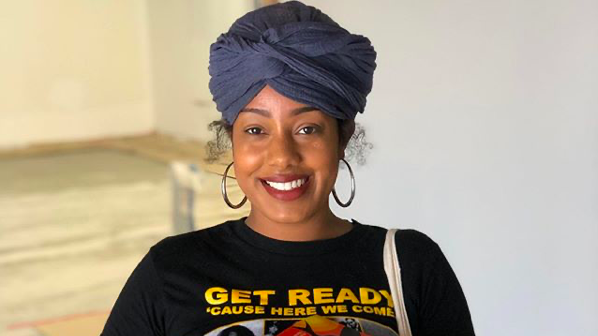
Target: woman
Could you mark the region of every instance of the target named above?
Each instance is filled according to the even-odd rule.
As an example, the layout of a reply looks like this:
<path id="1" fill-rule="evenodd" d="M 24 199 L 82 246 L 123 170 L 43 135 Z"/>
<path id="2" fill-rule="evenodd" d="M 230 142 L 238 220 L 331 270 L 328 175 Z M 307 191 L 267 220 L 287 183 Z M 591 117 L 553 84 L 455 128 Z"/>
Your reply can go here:
<path id="1" fill-rule="evenodd" d="M 120 295 L 106 324 L 103 335 L 282 335 L 398 335 L 395 305 L 384 269 L 382 254 L 386 229 L 340 218 L 330 210 L 329 200 L 348 141 L 355 128 L 354 119 L 357 112 L 363 112 L 367 95 L 371 89 L 376 54 L 367 38 L 349 33 L 320 11 L 296 1 L 260 8 L 243 16 L 211 46 L 210 57 L 210 88 L 219 111 L 223 113 L 222 123 L 231 137 L 236 180 L 252 206 L 249 216 L 210 228 L 168 238 L 153 246 L 132 274 Z M 399 229 L 395 237 L 401 268 L 403 299 L 407 314 L 407 334 L 420 335 L 474 335 L 466 299 L 456 277 L 437 244 L 421 232 Z M 228 200 L 224 184 L 223 195 L 230 207 L 240 206 Z M 352 201 L 342 201 L 335 198 L 343 207 Z"/>

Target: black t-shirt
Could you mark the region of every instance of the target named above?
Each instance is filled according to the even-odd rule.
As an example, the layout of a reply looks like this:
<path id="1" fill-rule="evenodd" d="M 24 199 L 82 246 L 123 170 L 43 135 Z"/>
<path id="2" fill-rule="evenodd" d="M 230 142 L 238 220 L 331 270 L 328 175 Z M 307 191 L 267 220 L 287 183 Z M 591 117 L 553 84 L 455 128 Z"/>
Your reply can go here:
<path id="1" fill-rule="evenodd" d="M 214 227 L 166 238 L 151 248 L 133 272 L 116 301 L 102 335 L 107 336 L 155 335 L 174 336 L 194 335 L 227 336 L 398 336 L 397 326 L 388 283 L 383 264 L 383 251 L 386 229 L 353 221 L 353 228 L 347 233 L 331 239 L 303 242 L 281 241 L 264 236 L 250 229 L 241 218 Z M 415 230 L 398 230 L 396 236 L 397 251 L 401 268 L 405 306 L 413 335 L 474 335 L 469 309 L 459 282 L 438 245 L 424 234 Z"/>

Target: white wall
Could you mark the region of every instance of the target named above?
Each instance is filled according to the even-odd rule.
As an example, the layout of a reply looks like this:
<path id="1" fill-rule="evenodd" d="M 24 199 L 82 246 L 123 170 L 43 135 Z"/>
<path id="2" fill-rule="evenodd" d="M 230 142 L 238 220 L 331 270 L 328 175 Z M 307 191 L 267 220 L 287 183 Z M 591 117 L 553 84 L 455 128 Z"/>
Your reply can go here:
<path id="1" fill-rule="evenodd" d="M 221 33 L 226 32 L 234 20 L 254 8 L 254 1 L 250 0 L 195 0 L 177 1 L 147 0 L 152 61 L 153 91 L 157 131 L 183 138 L 192 138 L 205 141 L 212 138 L 212 134 L 207 132 L 207 125 L 212 121 L 220 118 L 208 88 L 209 76 L 208 71 L 209 47 Z"/>
<path id="2" fill-rule="evenodd" d="M 598 2 L 554 0 L 538 1 L 411 1 L 311 0 L 306 2 L 317 6 L 351 31 L 369 36 L 379 54 L 373 89 L 365 113 L 357 118 L 364 124 L 375 147 L 367 166 L 357 169 L 357 195 L 353 206 L 339 213 L 371 224 L 419 229 L 439 243 L 455 270 L 466 293 L 478 335 L 598 335 L 598 90 Z M 348 185 L 340 183 L 336 188 L 348 195 Z"/>
<path id="3" fill-rule="evenodd" d="M 35 143 L 91 139 L 109 136 L 144 133 L 153 129 L 154 124 L 149 87 L 148 49 L 146 43 L 144 0 L 121 1 L 117 0 L 88 1 L 70 0 L 44 1 L 40 0 L 0 1 L 0 113 L 0 147 L 16 147 Z"/>

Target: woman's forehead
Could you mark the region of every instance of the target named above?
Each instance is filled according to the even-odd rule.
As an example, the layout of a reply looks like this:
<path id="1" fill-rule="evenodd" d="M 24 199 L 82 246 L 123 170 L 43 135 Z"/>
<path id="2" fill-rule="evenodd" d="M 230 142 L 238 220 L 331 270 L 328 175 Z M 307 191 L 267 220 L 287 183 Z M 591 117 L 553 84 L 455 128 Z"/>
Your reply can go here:
<path id="1" fill-rule="evenodd" d="M 331 118 L 315 107 L 298 102 L 279 93 L 269 86 L 266 86 L 253 98 L 251 102 L 244 107 L 239 113 L 239 117 L 244 118 L 256 114 L 269 118 L 287 118 L 294 117 L 298 115 L 310 115 L 319 116 L 325 118 Z"/>

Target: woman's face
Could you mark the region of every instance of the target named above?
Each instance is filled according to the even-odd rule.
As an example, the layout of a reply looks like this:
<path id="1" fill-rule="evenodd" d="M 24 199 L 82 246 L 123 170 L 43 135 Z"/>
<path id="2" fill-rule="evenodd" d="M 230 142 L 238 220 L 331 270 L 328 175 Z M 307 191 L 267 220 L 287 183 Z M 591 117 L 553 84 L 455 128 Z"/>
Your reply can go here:
<path id="1" fill-rule="evenodd" d="M 316 109 L 290 99 L 278 93 L 267 85 L 239 114 L 233 125 L 232 138 L 234 165 L 238 184 L 252 204 L 251 216 L 267 219 L 274 222 L 296 223 L 304 221 L 318 215 L 330 213 L 328 199 L 336 179 L 339 161 L 344 155 L 344 149 L 340 146 L 337 120 Z"/>

